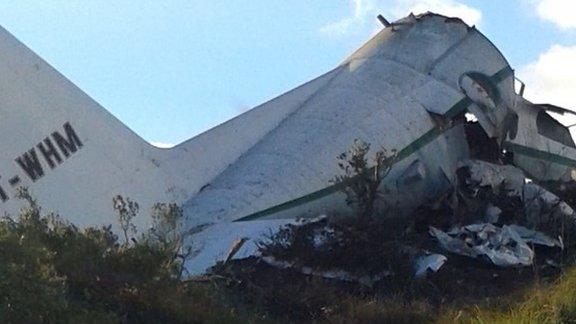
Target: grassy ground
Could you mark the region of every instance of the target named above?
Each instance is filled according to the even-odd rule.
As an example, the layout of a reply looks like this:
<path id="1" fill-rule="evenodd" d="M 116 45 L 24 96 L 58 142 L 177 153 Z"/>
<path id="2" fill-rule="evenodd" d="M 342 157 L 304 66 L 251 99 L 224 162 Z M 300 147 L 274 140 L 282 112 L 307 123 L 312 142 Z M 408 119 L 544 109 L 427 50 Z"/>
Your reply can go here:
<path id="1" fill-rule="evenodd" d="M 296 269 L 279 269 L 255 257 L 219 265 L 213 269 L 215 275 L 204 280 L 181 280 L 181 262 L 175 227 L 165 227 L 162 236 L 158 231 L 131 237 L 129 244 L 112 234 L 109 227 L 81 229 L 42 212 L 30 196 L 23 195 L 31 205 L 16 217 L 0 219 L 0 323 L 333 323 L 549 323 L 576 322 L 576 247 L 575 240 L 565 240 L 566 250 L 544 248 L 536 249 L 536 260 L 533 267 L 500 268 L 481 261 L 448 254 L 448 262 L 437 272 L 420 279 L 413 278 L 413 261 L 420 251 L 442 252 L 426 230 L 429 224 L 441 227 L 445 219 L 429 211 L 418 210 L 420 217 L 396 219 L 380 217 L 359 221 L 353 219 L 327 220 L 298 227 L 287 227 L 261 246 L 264 254 L 318 270 L 343 269 L 361 279 L 345 282 L 304 274 Z M 172 209 L 164 208 L 157 220 L 173 220 Z M 328 238 L 320 248 L 314 238 L 323 230 Z"/>
<path id="2" fill-rule="evenodd" d="M 536 261 L 533 267 L 501 268 L 482 261 L 448 254 L 448 262 L 437 272 L 420 279 L 413 278 L 413 252 L 415 246 L 433 251 L 438 248 L 426 233 L 406 229 L 395 235 L 389 232 L 400 227 L 381 219 L 375 219 L 365 224 L 347 221 L 332 226 L 330 232 L 346 233 L 347 241 L 336 241 L 330 246 L 315 250 L 312 233 L 326 227 L 326 222 L 288 229 L 273 237 L 271 242 L 263 246 L 264 252 L 282 259 L 295 261 L 296 267 L 285 269 L 271 266 L 257 258 L 236 261 L 216 267 L 213 271 L 230 280 L 220 283 L 226 295 L 234 304 L 249 308 L 259 318 L 282 322 L 349 323 L 494 323 L 552 323 L 576 321 L 576 268 L 571 267 L 574 251 L 572 245 L 563 251 L 545 248 L 536 249 Z M 377 274 L 383 269 L 395 273 L 374 283 L 344 282 L 300 273 L 297 264 L 307 265 L 319 270 L 327 270 L 335 266 L 356 274 Z M 550 260 L 567 265 L 563 267 L 549 266 Z M 401 229 L 408 224 L 400 224 Z"/>
<path id="3" fill-rule="evenodd" d="M 496 305 L 495 304 L 476 307 L 471 305 L 460 309 L 453 309 L 437 317 L 437 322 L 449 322 L 456 321 L 464 323 L 571 323 L 576 321 L 576 269 L 571 268 L 552 284 L 544 284 L 536 282 L 526 289 L 518 301 L 511 300 L 507 303 Z"/>
<path id="4" fill-rule="evenodd" d="M 120 244 L 106 229 L 81 231 L 69 225 L 56 225 L 23 219 L 18 223 L 4 222 L 0 224 L 0 317 L 4 323 L 46 322 L 133 323 L 296 323 L 446 323 L 451 322 L 474 323 L 551 323 L 576 321 L 576 269 L 535 268 L 504 269 L 452 256 L 442 270 L 424 279 L 409 279 L 411 273 L 401 274 L 370 286 L 352 282 L 346 283 L 303 274 L 297 271 L 272 267 L 255 258 L 231 262 L 216 271 L 222 276 L 205 281 L 179 281 L 170 265 L 172 257 L 156 246 L 141 241 L 128 246 Z M 360 262 L 357 258 L 350 269 L 358 268 Z M 379 262 L 385 264 L 391 261 L 384 256 Z M 370 256 L 369 250 L 360 255 Z M 398 266 L 396 270 L 409 269 Z"/>
<path id="5" fill-rule="evenodd" d="M 255 260 L 245 260 L 232 266 L 242 268 L 233 276 L 237 281 L 227 284 L 225 291 L 230 301 L 236 299 L 236 305 L 250 308 L 254 319 L 266 319 L 272 322 L 359 323 L 567 323 L 576 321 L 576 269 L 570 268 L 558 275 L 539 277 L 528 270 L 520 271 L 513 269 L 496 271 L 501 277 L 496 276 L 488 282 L 466 281 L 466 274 L 455 275 L 451 271 L 423 280 L 411 282 L 386 292 L 375 288 L 364 287 L 353 284 L 339 283 L 311 276 L 305 276 L 290 270 L 279 270 L 260 264 Z"/>

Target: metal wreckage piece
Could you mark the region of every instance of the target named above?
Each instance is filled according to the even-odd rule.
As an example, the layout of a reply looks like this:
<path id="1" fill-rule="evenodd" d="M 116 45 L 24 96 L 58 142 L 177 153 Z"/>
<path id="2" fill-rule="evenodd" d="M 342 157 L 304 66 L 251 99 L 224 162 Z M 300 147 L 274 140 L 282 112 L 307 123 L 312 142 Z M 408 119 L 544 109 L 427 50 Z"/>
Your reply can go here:
<path id="1" fill-rule="evenodd" d="M 430 235 L 436 238 L 444 249 L 453 253 L 474 258 L 483 257 L 498 266 L 508 267 L 513 266 L 527 266 L 533 264 L 534 252 L 531 245 L 539 245 L 554 248 L 564 249 L 562 235 L 555 239 L 542 232 L 515 224 L 498 226 L 494 224 L 499 222 L 499 215 L 502 211 L 497 207 L 489 203 L 485 209 L 485 214 L 478 217 L 478 221 L 470 225 L 454 227 L 446 233 L 434 227 L 430 227 Z M 511 165 L 499 165 L 477 160 L 469 160 L 462 164 L 462 169 L 466 169 L 466 177 L 463 184 L 474 195 L 483 188 L 487 188 L 506 197 L 515 197 L 521 202 L 519 207 L 524 215 L 523 224 L 535 229 L 549 227 L 550 224 L 566 224 L 573 229 L 576 222 L 574 211 L 566 202 L 561 201 L 559 197 L 533 182 L 528 181 L 521 170 Z"/>
<path id="2" fill-rule="evenodd" d="M 384 206 L 392 206 L 401 214 L 410 215 L 417 206 L 435 200 L 458 183 L 457 171 L 463 162 L 473 159 L 518 168 L 536 183 L 573 182 L 576 177 L 576 146 L 568 130 L 548 113 L 572 113 L 566 109 L 547 104 L 534 104 L 523 98 L 523 86 L 516 93 L 514 72 L 500 51 L 482 33 L 459 19 L 428 13 L 419 16 L 412 15 L 391 23 L 381 17 L 384 28 L 337 67 L 321 76 L 170 149 L 156 149 L 129 130 L 94 101 L 7 32 L 0 28 L 0 110 L 3 120 L 3 138 L 0 144 L 5 159 L 0 159 L 0 212 L 17 213 L 24 204 L 13 196 L 18 186 L 28 187 L 44 210 L 53 211 L 81 227 L 117 224 L 111 200 L 116 195 L 132 197 L 145 212 L 158 202 L 175 202 L 183 207 L 182 229 L 191 236 L 186 243 L 197 252 L 187 265 L 191 272 L 201 271 L 223 256 L 237 238 L 257 236 L 291 218 L 351 213 L 341 192 L 342 185 L 330 182 L 340 171 L 334 159 L 357 139 L 397 153 L 382 186 L 388 189 L 382 200 Z M 544 201 L 556 199 L 529 186 L 522 191 Z M 145 215 L 134 220 L 142 232 L 152 224 L 152 219 Z M 255 249 L 251 240 L 238 249 L 237 257 Z M 536 218 L 540 207 L 531 204 Z M 466 116 L 473 116 L 476 122 L 469 121 Z"/>
<path id="3" fill-rule="evenodd" d="M 489 223 L 469 225 L 453 229 L 447 233 L 433 227 L 430 228 L 430 234 L 438 240 L 443 248 L 450 252 L 474 258 L 483 256 L 489 259 L 493 264 L 504 267 L 513 266 L 527 266 L 533 264 L 534 252 L 530 247 L 528 243 L 540 244 L 550 247 L 562 247 L 561 240 L 555 240 L 540 232 L 530 230 L 525 227 L 514 225 L 498 227 Z"/>
<path id="4" fill-rule="evenodd" d="M 381 185 L 386 189 L 381 206 L 391 206 L 401 214 L 410 215 L 416 207 L 434 200 L 458 185 L 458 170 L 466 166 L 471 172 L 470 180 L 479 187 L 490 186 L 496 190 L 504 186 L 522 198 L 531 225 L 542 224 L 544 217 L 561 218 L 574 223 L 574 212 L 569 206 L 537 183 L 572 183 L 576 176 L 576 147 L 568 129 L 548 113 L 574 113 L 566 109 L 547 104 L 534 104 L 523 98 L 524 84 L 516 92 L 514 72 L 500 51 L 474 27 L 469 27 L 459 19 L 429 13 L 418 16 L 411 15 L 389 25 L 334 70 L 314 81 L 323 83 L 271 132 L 205 189 L 185 204 L 187 212 L 208 222 L 212 219 L 242 221 L 297 217 L 313 217 L 320 214 L 343 214 L 348 210 L 338 184 L 326 185 L 338 171 L 334 158 L 356 138 L 397 153 L 391 169 Z M 469 255 L 485 255 L 497 265 L 526 265 L 532 263 L 533 253 L 527 243 L 551 245 L 556 239 L 520 226 L 497 227 L 485 224 L 444 234 L 431 230 L 447 247 L 449 237 L 473 233 L 478 240 Z M 417 261 L 418 269 L 438 269 L 445 260 L 437 255 Z M 491 205 L 492 222 L 498 209 Z M 533 181 L 526 184 L 526 175 Z"/>
<path id="5" fill-rule="evenodd" d="M 526 266 L 532 264 L 534 257 L 533 244 L 563 249 L 562 240 L 529 228 L 538 228 L 543 223 L 560 220 L 575 224 L 574 211 L 556 196 L 536 183 L 543 182 L 571 182 L 576 175 L 576 147 L 568 129 L 552 117 L 549 112 L 563 114 L 571 111 L 548 104 L 534 104 L 523 98 L 524 85 L 517 93 L 513 70 L 498 49 L 474 27 L 469 27 L 460 20 L 429 13 L 417 16 L 411 15 L 389 25 L 335 69 L 315 80 L 264 105 L 273 110 L 284 100 L 291 107 L 264 136 L 184 204 L 185 213 L 193 220 L 188 224 L 220 224 L 227 221 L 239 222 L 296 217 L 314 217 L 320 214 L 340 214 L 347 209 L 338 184 L 328 185 L 332 177 L 339 172 L 333 158 L 358 138 L 373 145 L 397 152 L 392 168 L 381 186 L 387 189 L 381 204 L 408 215 L 418 206 L 433 200 L 458 185 L 458 170 L 468 169 L 467 189 L 489 187 L 494 191 L 502 190 L 521 199 L 526 218 L 525 225 L 492 225 L 498 222 L 498 207 L 489 205 L 483 221 L 455 228 L 446 233 L 431 227 L 430 232 L 447 251 L 475 258 L 484 258 L 498 266 Z M 448 259 L 442 254 L 426 254 L 415 260 L 415 276 L 423 276 L 429 271 L 438 271 Z M 301 272 L 345 280 L 361 280 L 342 272 L 316 273 L 304 267 Z M 201 251 L 203 244 L 213 247 L 215 239 L 205 242 L 194 242 Z M 276 265 L 283 267 L 294 266 L 280 262 Z M 527 184 L 526 175 L 533 181 Z"/>
<path id="6" fill-rule="evenodd" d="M 418 16 L 411 15 L 389 25 L 334 70 L 314 81 L 322 83 L 272 130 L 207 186 L 183 205 L 192 222 L 240 221 L 313 216 L 320 214 L 341 213 L 347 209 L 337 184 L 330 184 L 330 179 L 340 173 L 334 159 L 357 138 L 378 147 L 397 152 L 392 168 L 382 185 L 388 189 L 384 199 L 387 206 L 394 206 L 407 215 L 418 205 L 434 199 L 457 184 L 456 171 L 464 160 L 475 159 L 518 167 L 534 181 L 573 181 L 572 176 L 576 174 L 576 148 L 568 129 L 549 115 L 547 111 L 566 112 L 562 108 L 546 105 L 532 104 L 515 91 L 514 72 L 498 49 L 476 29 L 468 26 L 460 20 L 429 13 Z M 478 122 L 467 121 L 467 116 L 473 115 Z"/>

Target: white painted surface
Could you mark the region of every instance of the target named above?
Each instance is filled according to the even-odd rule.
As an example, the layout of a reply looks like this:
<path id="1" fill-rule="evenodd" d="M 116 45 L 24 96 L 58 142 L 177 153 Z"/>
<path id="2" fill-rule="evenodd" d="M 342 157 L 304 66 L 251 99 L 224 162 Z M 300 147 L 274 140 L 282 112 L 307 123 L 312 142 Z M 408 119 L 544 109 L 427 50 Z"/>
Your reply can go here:
<path id="1" fill-rule="evenodd" d="M 187 229 L 201 224 L 226 223 L 314 193 L 329 186 L 332 178 L 339 173 L 336 157 L 358 139 L 371 143 L 375 149 L 401 150 L 437 127 L 433 114 L 444 114 L 464 97 L 459 85 L 461 75 L 472 70 L 490 76 L 509 65 L 501 54 L 482 34 L 459 21 L 436 15 L 411 16 L 399 21 L 400 25 L 384 29 L 334 70 L 185 142 L 170 149 L 161 149 L 150 145 L 129 130 L 99 105 L 4 30 L 0 30 L 0 120 L 2 124 L 0 184 L 10 199 L 0 204 L 0 211 L 16 213 L 22 205 L 12 197 L 14 190 L 7 180 L 17 174 L 45 209 L 55 211 L 81 227 L 116 223 L 111 201 L 113 196 L 121 194 L 140 203 L 142 214 L 136 221 L 141 230 L 149 226 L 148 210 L 154 202 L 175 202 L 183 204 Z M 391 190 L 386 200 L 400 211 L 408 202 L 403 197 L 409 193 L 412 206 L 433 197 L 453 180 L 458 161 L 468 158 L 468 148 L 461 125 L 449 129 L 396 164 L 386 181 Z M 52 170 L 42 155 L 37 156 L 46 174 L 35 181 L 29 179 L 14 160 L 55 132 L 64 133 L 62 126 L 68 121 L 84 145 Z M 264 218 L 286 218 L 300 216 L 316 216 L 327 212 L 346 211 L 341 194 L 330 194 L 268 214 Z M 511 75 L 498 85 L 503 101 L 493 114 L 476 114 L 486 128 L 500 126 L 504 112 L 515 102 Z M 202 234 L 206 240 L 224 236 L 232 242 L 237 237 L 231 228 L 250 235 L 249 225 L 226 225 L 218 224 Z M 209 261 L 222 253 L 218 247 L 230 245 L 223 239 L 219 245 L 206 248 L 202 258 Z M 405 183 L 401 177 L 416 172 L 422 176 L 418 183 Z M 263 227 L 255 225 L 255 233 Z"/>

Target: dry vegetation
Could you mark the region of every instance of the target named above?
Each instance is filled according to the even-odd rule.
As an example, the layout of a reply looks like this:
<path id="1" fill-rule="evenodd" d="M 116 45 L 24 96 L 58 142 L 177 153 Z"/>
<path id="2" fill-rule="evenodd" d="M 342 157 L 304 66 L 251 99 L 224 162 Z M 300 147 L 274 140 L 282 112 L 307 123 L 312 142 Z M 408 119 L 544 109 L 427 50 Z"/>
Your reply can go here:
<path id="1" fill-rule="evenodd" d="M 131 234 L 129 217 L 136 217 L 130 207 L 135 204 L 118 196 L 115 200 L 118 205 L 119 218 L 125 222 L 125 241 L 121 243 L 108 227 L 79 229 L 53 215 L 45 215 L 26 189 L 20 189 L 19 198 L 26 200 L 28 205 L 15 220 L 6 215 L 0 223 L 0 318 L 3 323 L 186 323 L 238 322 L 243 319 L 221 301 L 218 291 L 209 286 L 201 285 L 188 285 L 180 280 L 182 272 L 182 255 L 177 242 L 181 238 L 173 232 L 178 229 L 170 226 L 176 211 L 169 205 L 159 205 L 155 211 L 156 229 L 163 228 L 162 233 L 157 230 L 136 237 Z"/>
<path id="2" fill-rule="evenodd" d="M 570 239 L 563 251 L 546 248 L 536 249 L 536 261 L 533 267 L 499 268 L 491 264 L 452 255 L 440 271 L 418 279 L 414 278 L 414 261 L 422 251 L 441 252 L 427 232 L 428 224 L 441 228 L 454 221 L 454 214 L 447 214 L 443 205 L 419 208 L 412 218 L 378 214 L 373 205 L 378 195 L 377 187 L 388 169 L 387 163 L 393 158 L 381 153 L 376 154 L 377 173 L 366 160 L 369 146 L 364 145 L 340 158 L 345 175 L 336 180 L 343 182 L 361 179 L 355 186 L 343 188 L 351 205 L 357 209 L 358 218 L 340 219 L 328 218 L 298 226 L 288 226 L 261 243 L 262 256 L 290 262 L 291 267 L 285 268 L 270 265 L 258 257 L 232 261 L 213 267 L 213 276 L 199 280 L 185 279 L 183 264 L 191 252 L 182 248 L 184 239 L 180 226 L 181 208 L 172 204 L 157 204 L 152 213 L 155 226 L 147 233 L 136 234 L 131 222 L 139 213 L 138 205 L 125 197 L 115 197 L 114 203 L 123 237 L 119 240 L 110 227 L 79 229 L 53 215 L 44 213 L 26 189 L 20 190 L 19 197 L 27 202 L 28 207 L 15 217 L 5 216 L 0 223 L 0 318 L 3 323 L 306 323 L 548 323 L 576 322 L 576 240 Z M 504 197 L 487 191 L 482 197 L 502 207 L 506 221 L 521 217 L 516 201 L 506 201 Z M 354 278 L 347 281 L 324 278 L 317 273 L 344 270 Z M 303 274 L 302 267 L 313 269 L 316 274 Z M 570 202 L 570 193 L 564 199 Z"/>

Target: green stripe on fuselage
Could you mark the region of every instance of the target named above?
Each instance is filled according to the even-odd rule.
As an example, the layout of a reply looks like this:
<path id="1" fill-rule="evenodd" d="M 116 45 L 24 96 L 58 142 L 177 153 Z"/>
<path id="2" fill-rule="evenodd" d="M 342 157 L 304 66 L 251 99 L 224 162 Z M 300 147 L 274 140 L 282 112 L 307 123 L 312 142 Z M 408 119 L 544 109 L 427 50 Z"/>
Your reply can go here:
<path id="1" fill-rule="evenodd" d="M 544 160 L 555 163 L 571 167 L 576 167 L 576 160 L 560 155 L 544 151 L 510 142 L 503 142 L 503 148 L 516 154 L 518 154 L 533 158 Z"/>
<path id="2" fill-rule="evenodd" d="M 348 181 L 335 184 L 298 198 L 249 215 L 235 220 L 235 222 L 254 220 L 289 209 L 326 197 L 339 191 L 356 179 L 353 178 Z M 433 141 L 446 131 L 436 127 L 430 130 L 408 145 L 398 152 L 392 163 L 395 164 L 403 160 Z M 465 97 L 450 108 L 443 116 L 450 119 L 464 112 L 472 102 L 471 98 Z M 496 85 L 514 73 L 510 66 L 506 66 L 490 78 Z"/>

